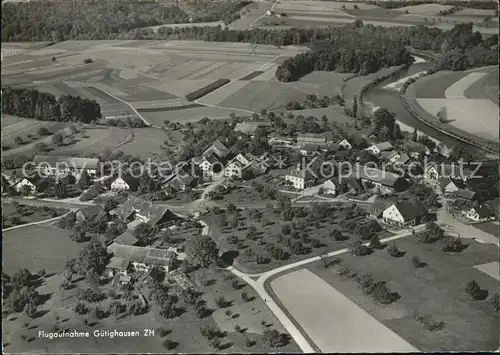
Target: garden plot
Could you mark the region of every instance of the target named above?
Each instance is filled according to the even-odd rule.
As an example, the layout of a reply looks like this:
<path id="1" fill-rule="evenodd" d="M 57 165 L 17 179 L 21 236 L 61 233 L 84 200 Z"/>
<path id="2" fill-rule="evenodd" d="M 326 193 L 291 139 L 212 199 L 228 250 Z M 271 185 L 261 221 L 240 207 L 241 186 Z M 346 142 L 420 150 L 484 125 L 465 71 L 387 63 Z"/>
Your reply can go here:
<path id="1" fill-rule="evenodd" d="M 257 112 L 264 108 L 270 110 L 281 108 L 286 106 L 287 103 L 291 101 L 303 101 L 306 95 L 306 94 L 293 87 L 291 84 L 269 81 L 265 82 L 251 81 L 240 90 L 221 102 L 220 105 L 226 107 L 232 107 Z"/>
<path id="2" fill-rule="evenodd" d="M 318 276 L 305 268 L 279 277 L 271 282 L 271 287 L 283 305 L 322 352 L 412 352 L 417 350 L 402 338 L 378 321 Z"/>
<path id="3" fill-rule="evenodd" d="M 436 116 L 439 111 L 442 107 L 446 108 L 448 120 L 450 120 L 449 124 L 464 131 L 489 140 L 497 141 L 499 137 L 498 128 L 498 106 L 488 99 L 437 99 L 417 98 L 418 104 L 431 115 Z"/>
<path id="4" fill-rule="evenodd" d="M 500 281 L 500 265 L 498 261 L 494 262 L 492 262 L 484 264 L 474 266 L 475 268 L 492 277 Z"/>

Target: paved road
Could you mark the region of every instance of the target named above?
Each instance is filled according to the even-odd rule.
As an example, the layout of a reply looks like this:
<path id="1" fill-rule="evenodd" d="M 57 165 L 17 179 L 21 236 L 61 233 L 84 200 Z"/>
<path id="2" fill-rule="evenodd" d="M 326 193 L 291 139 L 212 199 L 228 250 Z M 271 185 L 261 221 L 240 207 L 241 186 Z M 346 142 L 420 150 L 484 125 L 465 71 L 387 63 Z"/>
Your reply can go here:
<path id="1" fill-rule="evenodd" d="M 438 210 L 437 215 L 437 222 L 440 224 L 449 225 L 445 229 L 451 232 L 457 233 L 462 238 L 477 239 L 484 242 L 493 244 L 499 246 L 499 239 L 494 236 L 471 225 L 466 224 L 461 222 L 452 216 L 448 211 L 447 201 L 443 197 L 440 202 L 442 203 L 442 207 Z"/>

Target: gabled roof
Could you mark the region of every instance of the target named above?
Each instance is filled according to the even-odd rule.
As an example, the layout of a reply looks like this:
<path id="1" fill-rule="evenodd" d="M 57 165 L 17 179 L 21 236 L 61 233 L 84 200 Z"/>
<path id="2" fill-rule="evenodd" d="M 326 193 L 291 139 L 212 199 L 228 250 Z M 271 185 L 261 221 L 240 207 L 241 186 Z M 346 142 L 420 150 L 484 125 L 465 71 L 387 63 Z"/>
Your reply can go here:
<path id="1" fill-rule="evenodd" d="M 111 243 L 107 248 L 108 253 L 112 253 L 115 257 L 133 262 L 138 262 L 143 263 L 146 256 L 146 252 L 147 248 L 126 245 L 122 245 L 115 243 Z"/>
<path id="2" fill-rule="evenodd" d="M 113 257 L 115 256 L 111 257 L 109 264 L 108 262 L 107 268 L 112 269 L 118 269 L 121 271 L 122 271 L 126 270 L 128 266 L 130 261 L 117 257 Z"/>
<path id="3" fill-rule="evenodd" d="M 132 245 L 136 244 L 139 240 L 127 229 L 126 231 L 118 236 L 114 239 L 114 242 L 121 245 Z"/>
<path id="4" fill-rule="evenodd" d="M 377 196 L 373 202 L 370 207 L 370 213 L 373 215 L 377 216 L 379 215 L 385 210 L 389 207 L 396 203 L 399 200 L 395 197 L 385 197 Z"/>
<path id="5" fill-rule="evenodd" d="M 103 210 L 102 206 L 89 206 L 80 209 L 79 212 L 85 219 L 92 218 L 98 215 Z"/>
<path id="6" fill-rule="evenodd" d="M 99 159 L 95 158 L 82 158 L 78 157 L 56 156 L 40 155 L 36 155 L 33 160 L 35 165 L 46 164 L 54 168 L 58 164 L 66 164 L 69 168 L 82 169 L 98 169 Z"/>
<path id="7" fill-rule="evenodd" d="M 176 254 L 171 251 L 167 249 L 148 248 L 144 262 L 148 264 L 163 265 L 167 264 L 170 260 L 175 259 L 176 259 Z"/>
<path id="8" fill-rule="evenodd" d="M 452 183 L 458 188 L 462 188 L 464 185 L 461 181 L 452 179 L 453 178 L 447 177 L 441 177 L 443 178 L 439 178 L 439 184 L 442 190 L 443 189 L 447 187 L 450 183 Z"/>
<path id="9" fill-rule="evenodd" d="M 396 209 L 400 212 L 405 221 L 413 220 L 412 219 L 426 215 L 428 211 L 421 201 L 415 198 L 415 199 L 402 200 L 398 201 L 395 205 Z"/>
<path id="10" fill-rule="evenodd" d="M 215 153 L 216 154 L 221 158 L 222 158 L 229 154 L 230 150 L 218 139 L 212 143 L 212 145 L 207 148 L 202 154 L 204 156 Z"/>
<path id="11" fill-rule="evenodd" d="M 407 163 L 410 159 L 410 158 L 407 153 L 402 153 L 398 159 L 395 163 L 395 164 L 399 164 L 402 165 Z"/>
<path id="12" fill-rule="evenodd" d="M 239 123 L 237 123 L 234 130 L 238 131 L 243 133 L 254 134 L 259 127 L 271 127 L 272 123 L 269 121 L 260 121 L 254 120 L 256 121 L 247 121 Z"/>
<path id="13" fill-rule="evenodd" d="M 393 148 L 392 144 L 389 142 L 382 142 L 374 145 L 381 151 L 383 151 L 392 150 Z"/>
<path id="14" fill-rule="evenodd" d="M 395 151 L 382 151 L 381 154 L 381 158 L 388 160 L 399 154 Z"/>
<path id="15" fill-rule="evenodd" d="M 463 189 L 459 189 L 455 194 L 455 197 L 464 199 L 471 200 L 475 197 L 476 193 L 473 191 Z"/>
<path id="16" fill-rule="evenodd" d="M 486 218 L 494 216 L 494 213 L 489 207 L 485 206 L 476 206 L 471 209 L 476 211 L 475 212 L 479 215 L 479 218 Z"/>
<path id="17" fill-rule="evenodd" d="M 394 173 L 366 166 L 357 165 L 355 173 L 358 178 L 382 184 L 382 185 L 391 187 L 395 185 L 396 181 L 402 177 Z"/>
<path id="18" fill-rule="evenodd" d="M 148 225 L 155 225 L 164 220 L 172 220 L 177 219 L 176 215 L 166 208 L 157 205 L 139 198 L 133 196 L 129 196 L 128 200 L 117 208 L 111 212 L 116 215 L 120 218 L 124 219 L 131 215 L 131 213 L 135 212 L 142 216 L 148 217 Z"/>

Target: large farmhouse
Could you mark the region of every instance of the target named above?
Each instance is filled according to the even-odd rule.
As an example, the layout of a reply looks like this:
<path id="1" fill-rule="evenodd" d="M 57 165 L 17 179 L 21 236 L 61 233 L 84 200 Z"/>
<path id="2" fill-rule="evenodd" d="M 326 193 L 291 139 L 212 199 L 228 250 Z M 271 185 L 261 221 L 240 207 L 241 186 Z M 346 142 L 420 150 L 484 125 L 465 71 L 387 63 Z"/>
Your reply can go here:
<path id="1" fill-rule="evenodd" d="M 401 228 L 405 228 L 427 222 L 428 211 L 426 207 L 417 199 L 411 200 L 405 200 L 399 201 L 393 204 L 386 209 L 382 214 L 383 221 L 388 224 L 395 225 Z"/>
<path id="2" fill-rule="evenodd" d="M 141 223 L 146 223 L 153 226 L 163 227 L 174 223 L 180 218 L 168 209 L 144 200 L 133 196 L 129 196 L 128 200 L 117 208 L 111 211 L 110 214 L 114 215 L 123 220 L 129 222 L 135 220 Z"/>
<path id="3" fill-rule="evenodd" d="M 70 174 L 79 177 L 83 170 L 91 177 L 96 177 L 99 167 L 99 159 L 95 158 L 84 158 L 60 156 L 52 156 L 38 155 L 34 157 L 33 162 L 35 166 L 35 169 L 45 176 L 66 176 Z"/>

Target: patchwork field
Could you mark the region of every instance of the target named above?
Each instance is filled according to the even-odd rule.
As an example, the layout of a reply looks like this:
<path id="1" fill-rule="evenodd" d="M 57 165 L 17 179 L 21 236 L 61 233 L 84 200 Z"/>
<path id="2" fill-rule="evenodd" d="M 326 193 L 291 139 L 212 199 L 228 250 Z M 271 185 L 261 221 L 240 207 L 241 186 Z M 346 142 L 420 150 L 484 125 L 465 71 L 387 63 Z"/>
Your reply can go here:
<path id="1" fill-rule="evenodd" d="M 475 265 L 498 261 L 497 251 L 490 245 L 467 241 L 468 247 L 460 253 L 444 253 L 437 245 L 420 243 L 410 236 L 396 241 L 397 247 L 404 255 L 398 258 L 390 256 L 386 250 L 379 250 L 368 256 L 359 257 L 344 253 L 339 264 L 328 268 L 324 268 L 324 261 L 309 265 L 308 269 L 323 279 L 387 327 L 395 332 L 421 351 L 495 351 L 498 347 L 498 335 L 500 331 L 500 315 L 492 309 L 488 299 L 482 300 L 471 300 L 465 291 L 465 286 L 469 281 L 474 280 L 491 295 L 499 290 L 500 282 L 494 278 L 476 269 Z M 341 269 L 350 274 L 364 275 L 370 273 L 376 281 L 385 281 L 390 290 L 399 294 L 401 298 L 389 305 L 376 304 L 372 298 L 364 294 L 359 285 L 350 277 L 337 275 Z M 444 322 L 442 330 L 430 331 L 421 323 L 415 319 L 415 312 L 424 317 Z M 411 258 L 418 255 L 426 265 L 419 268 L 413 267 Z M 360 341 L 363 335 L 355 338 Z"/>
<path id="2" fill-rule="evenodd" d="M 306 269 L 302 269 L 277 278 L 269 284 L 283 305 L 322 352 L 361 352 L 414 352 L 415 348 L 391 330 L 382 324 L 361 308 L 318 276 Z"/>
<path id="3" fill-rule="evenodd" d="M 273 81 L 277 65 L 283 60 L 308 49 L 304 47 L 294 46 L 280 48 L 270 45 L 259 45 L 254 51 L 251 45 L 244 43 L 210 43 L 202 41 L 172 41 L 69 41 L 18 55 L 14 58 L 7 57 L 2 62 L 2 81 L 8 85 L 35 87 L 42 91 L 51 93 L 58 97 L 64 93 L 96 100 L 101 106 L 103 117 L 116 118 L 125 115 L 136 117 L 129 104 L 139 110 L 150 111 L 168 111 L 164 119 L 180 121 L 185 120 L 197 120 L 206 116 L 226 117 L 229 113 L 224 111 L 224 107 L 232 109 L 244 108 L 241 112 L 248 113 L 248 105 L 225 105 L 224 102 L 235 93 L 241 91 L 245 95 L 244 87 L 248 81 L 264 82 Z M 191 107 L 182 108 L 190 103 L 186 102 L 185 96 L 220 79 L 230 79 L 229 83 L 198 101 L 208 106 L 221 105 L 218 112 L 209 112 L 203 114 L 191 111 Z M 172 109 L 179 110 L 178 114 L 172 113 Z M 249 104 L 253 103 L 251 98 Z"/>
<path id="4" fill-rule="evenodd" d="M 435 116 L 444 107 L 447 113 L 448 123 L 461 130 L 492 141 L 498 140 L 498 105 L 489 98 L 490 92 L 496 88 L 498 93 L 498 70 L 476 70 L 478 71 L 456 72 L 444 71 L 422 78 L 415 86 L 416 101 L 428 114 Z"/>
<path id="5" fill-rule="evenodd" d="M 485 27 L 482 21 L 488 17 L 494 17 L 494 10 L 487 10 L 465 9 L 449 16 L 440 16 L 439 12 L 450 8 L 453 6 L 437 4 L 428 4 L 409 6 L 396 9 L 387 9 L 373 5 L 360 2 L 354 4 L 349 2 L 301 1 L 283 1 L 275 5 L 274 9 L 277 14 L 286 14 L 278 18 L 274 16 L 262 16 L 255 25 L 261 26 L 269 29 L 286 28 L 292 26 L 298 27 L 313 26 L 337 26 L 352 22 L 356 19 L 360 19 L 366 24 L 388 27 L 397 26 L 411 26 L 421 24 L 425 24 L 443 29 L 451 29 L 455 23 L 464 23 L 473 22 L 478 25 L 477 29 L 482 33 L 493 34 L 497 32 L 497 23 L 490 21 L 489 27 Z"/>

